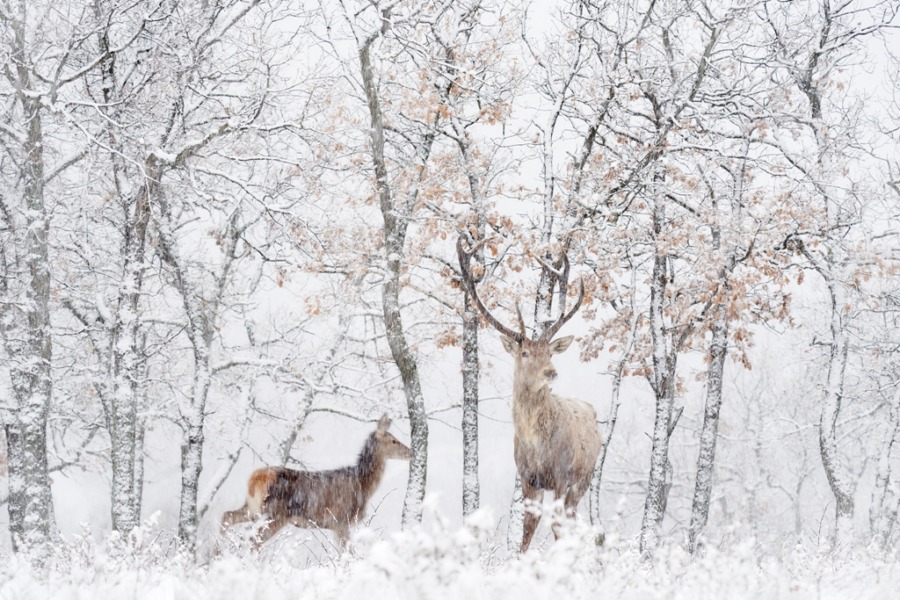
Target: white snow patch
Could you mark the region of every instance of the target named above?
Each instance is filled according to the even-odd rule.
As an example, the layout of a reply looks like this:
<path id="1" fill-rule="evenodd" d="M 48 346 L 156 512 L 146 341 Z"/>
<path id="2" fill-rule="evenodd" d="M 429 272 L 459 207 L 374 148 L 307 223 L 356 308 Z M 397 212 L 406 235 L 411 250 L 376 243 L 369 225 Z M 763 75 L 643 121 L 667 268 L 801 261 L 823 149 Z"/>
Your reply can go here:
<path id="1" fill-rule="evenodd" d="M 0 560 L 0 600 L 92 598 L 179 598 L 203 600 L 218 598 L 317 599 L 479 599 L 530 598 L 554 600 L 561 598 L 682 598 L 703 599 L 746 598 L 835 599 L 851 597 L 858 600 L 894 597 L 900 586 L 900 564 L 896 556 L 872 557 L 863 552 L 834 557 L 798 546 L 781 557 L 759 556 L 754 541 L 747 539 L 728 549 L 707 549 L 702 556 L 692 557 L 677 547 L 661 548 L 654 561 L 642 561 L 634 541 L 610 542 L 603 548 L 594 545 L 594 530 L 582 522 L 568 527 L 561 539 L 519 556 L 505 554 L 497 538 L 496 522 L 487 510 L 469 516 L 463 529 L 450 530 L 438 515 L 429 515 L 430 526 L 408 530 L 380 539 L 371 531 L 361 530 L 354 537 L 354 551 L 339 557 L 334 551 L 317 562 L 303 561 L 289 545 L 280 545 L 277 552 L 227 551 L 201 565 L 192 554 L 180 551 L 151 529 L 126 536 L 112 535 L 99 545 L 86 534 L 56 545 L 50 563 L 43 569 L 33 567 L 25 556 L 16 555 Z"/>

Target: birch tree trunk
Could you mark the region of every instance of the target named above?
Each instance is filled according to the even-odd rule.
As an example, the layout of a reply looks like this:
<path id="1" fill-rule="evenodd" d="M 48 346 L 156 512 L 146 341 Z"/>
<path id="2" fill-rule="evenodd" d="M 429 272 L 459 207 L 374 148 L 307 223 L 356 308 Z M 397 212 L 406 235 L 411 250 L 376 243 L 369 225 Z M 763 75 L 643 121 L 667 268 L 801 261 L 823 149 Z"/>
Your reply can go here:
<path id="1" fill-rule="evenodd" d="M 814 159 L 789 156 L 793 163 L 805 165 L 801 172 L 809 185 L 810 196 L 823 216 L 813 243 L 806 244 L 799 236 L 792 241 L 823 280 L 827 288 L 830 315 L 827 372 L 819 426 L 819 447 L 822 464 L 835 502 L 835 544 L 846 542 L 851 533 L 855 507 L 855 476 L 841 461 L 838 440 L 838 429 L 845 401 L 845 374 L 850 344 L 849 328 L 852 317 L 849 294 L 855 293 L 856 270 L 862 265 L 856 260 L 854 248 L 844 244 L 860 216 L 857 206 L 866 202 L 856 194 L 856 184 L 847 179 L 840 168 L 846 154 L 856 150 L 859 142 L 853 111 L 842 103 L 842 91 L 830 96 L 843 62 L 857 50 L 864 40 L 891 26 L 897 13 L 896 5 L 887 3 L 862 9 L 852 4 L 822 0 L 812 4 L 808 13 L 801 13 L 809 22 L 808 34 L 794 38 L 789 30 L 797 15 L 791 13 L 792 5 L 785 5 L 772 14 L 784 20 L 766 19 L 773 32 L 772 46 L 776 48 L 798 92 L 806 101 L 795 118 L 803 124 L 814 145 Z"/>
<path id="2" fill-rule="evenodd" d="M 711 496 L 719 418 L 722 401 L 723 374 L 727 355 L 728 322 L 724 304 L 720 302 L 716 307 L 713 314 L 712 338 L 709 352 L 710 360 L 707 375 L 707 393 L 700 439 L 700 445 L 695 486 L 689 530 L 689 552 L 696 552 L 699 539 L 707 523 Z"/>
<path id="3" fill-rule="evenodd" d="M 174 233 L 175 227 L 168 203 L 160 197 L 159 240 L 158 249 L 161 259 L 171 267 L 175 288 L 181 297 L 187 324 L 184 331 L 190 342 L 193 360 L 193 378 L 189 397 L 181 409 L 181 425 L 183 433 L 181 448 L 181 488 L 178 525 L 178 538 L 189 545 L 194 545 L 198 521 L 198 490 L 202 467 L 206 405 L 212 381 L 211 357 L 222 303 L 236 258 L 236 248 L 243 229 L 238 223 L 241 214 L 240 210 L 233 210 L 221 239 L 222 264 L 210 292 L 190 278 L 186 263 L 179 253 Z"/>
<path id="4" fill-rule="evenodd" d="M 463 351 L 462 367 L 463 385 L 462 429 L 463 437 L 463 493 L 462 497 L 463 515 L 466 516 L 479 509 L 480 501 L 478 439 L 479 429 L 478 415 L 479 405 L 479 358 L 478 313 L 469 295 L 464 292 L 463 333 L 462 347 Z"/>
<path id="5" fill-rule="evenodd" d="M 621 402 L 621 386 L 626 366 L 631 354 L 637 335 L 640 313 L 632 307 L 628 338 L 622 351 L 622 357 L 616 367 L 610 397 L 610 406 L 607 423 L 602 432 L 603 445 L 592 478 L 589 493 L 589 512 L 591 523 L 598 526 L 601 522 L 600 503 L 600 493 L 604 467 L 608 453 L 608 449 L 615 432 L 618 412 Z M 636 287 L 637 270 L 632 268 L 632 288 Z"/>
<path id="6" fill-rule="evenodd" d="M 895 449 L 900 441 L 900 388 L 893 395 L 888 426 L 885 432 L 877 465 L 875 487 L 872 493 L 872 500 L 870 510 L 870 529 L 872 536 L 872 545 L 877 549 L 886 550 L 890 541 L 891 533 L 896 529 L 900 504 L 900 487 L 892 470 L 891 464 Z"/>
<path id="7" fill-rule="evenodd" d="M 837 444 L 837 426 L 843 402 L 845 374 L 849 344 L 848 336 L 843 320 L 843 309 L 847 302 L 843 298 L 843 286 L 832 280 L 828 281 L 831 314 L 830 328 L 832 337 L 829 346 L 828 372 L 825 394 L 819 426 L 819 444 L 823 467 L 835 500 L 835 539 L 838 543 L 851 533 L 855 506 L 853 494 L 853 486 L 847 478 L 840 461 Z"/>
<path id="8" fill-rule="evenodd" d="M 646 557 L 651 556 L 659 542 L 659 533 L 665 513 L 668 493 L 667 474 L 669 467 L 668 447 L 674 406 L 676 356 L 670 344 L 663 317 L 668 279 L 667 266 L 668 256 L 659 246 L 665 220 L 665 200 L 657 195 L 653 209 L 653 231 L 657 246 L 651 278 L 650 319 L 652 346 L 653 385 L 656 408 L 652 440 L 650 469 L 640 536 L 640 551 Z"/>
<path id="9" fill-rule="evenodd" d="M 20 53 L 5 71 L 18 90 L 11 102 L 19 104 L 23 130 L 18 150 L 19 163 L 16 187 L 0 192 L 0 208 L 6 231 L 1 249 L 3 264 L 2 283 L 3 301 L 0 305 L 3 337 L 9 367 L 12 408 L 4 419 L 9 467 L 9 497 L 8 506 L 13 549 L 42 548 L 49 539 L 53 514 L 47 455 L 47 425 L 52 386 L 52 344 L 50 326 L 49 216 L 45 202 L 44 141 L 41 109 L 44 99 L 31 93 L 31 73 L 24 62 L 27 58 L 24 35 L 24 22 L 13 21 L 16 43 Z M 12 205 L 10 195 L 19 196 Z"/>
<path id="10" fill-rule="evenodd" d="M 141 310 L 147 249 L 146 241 L 150 215 L 149 205 L 152 197 L 158 192 L 160 173 L 153 169 L 152 160 L 144 165 L 144 179 L 134 193 L 128 193 L 126 180 L 128 168 L 124 158 L 128 153 L 119 141 L 114 125 L 122 120 L 118 111 L 126 105 L 122 103 L 116 68 L 117 63 L 109 38 L 110 30 L 103 28 L 98 35 L 99 47 L 103 57 L 100 63 L 100 94 L 104 103 L 97 109 L 104 112 L 103 127 L 108 148 L 112 177 L 122 210 L 121 246 L 122 272 L 112 323 L 107 324 L 109 337 L 103 359 L 107 369 L 106 380 L 99 385 L 110 441 L 110 455 L 112 472 L 111 499 L 112 526 L 114 530 L 127 532 L 139 525 L 141 514 L 143 427 L 139 415 L 144 394 L 146 366 Z M 100 4 L 94 8 L 99 22 L 104 22 Z"/>
<path id="11" fill-rule="evenodd" d="M 408 216 L 403 207 L 397 206 L 389 183 L 385 151 L 385 132 L 379 97 L 371 63 L 371 49 L 374 42 L 388 31 L 389 21 L 385 15 L 381 30 L 368 37 L 360 47 L 359 54 L 362 81 L 370 116 L 371 147 L 377 193 L 384 222 L 383 236 L 386 270 L 382 293 L 383 316 L 387 338 L 394 362 L 399 370 L 407 402 L 413 458 L 410 462 L 408 483 L 402 513 L 402 521 L 405 527 L 421 521 L 427 473 L 428 427 L 417 362 L 407 342 L 402 320 L 400 302 L 401 280 Z"/>

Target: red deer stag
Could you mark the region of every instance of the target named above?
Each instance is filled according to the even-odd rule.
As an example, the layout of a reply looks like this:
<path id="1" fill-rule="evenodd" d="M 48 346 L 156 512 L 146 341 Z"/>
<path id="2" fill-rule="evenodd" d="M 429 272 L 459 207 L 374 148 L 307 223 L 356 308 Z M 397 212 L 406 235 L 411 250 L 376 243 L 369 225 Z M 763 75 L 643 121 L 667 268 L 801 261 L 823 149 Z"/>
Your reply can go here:
<path id="1" fill-rule="evenodd" d="M 258 548 L 288 523 L 304 528 L 314 527 L 333 530 L 343 551 L 349 537 L 350 527 L 364 517 L 367 503 L 383 477 L 386 459 L 411 460 L 412 451 L 387 431 L 392 422 L 385 413 L 361 449 L 356 465 L 319 472 L 299 471 L 282 467 L 265 467 L 255 470 L 249 478 L 247 502 L 238 509 L 224 513 L 221 524 L 223 531 L 232 525 L 265 517 L 269 522 L 256 535 L 255 544 Z"/>
<path id="2" fill-rule="evenodd" d="M 562 306 L 559 318 L 547 327 L 541 335 L 529 340 L 521 313 L 517 304 L 518 332 L 504 325 L 490 313 L 477 294 L 469 265 L 471 256 L 478 247 L 467 250 L 460 236 L 457 247 L 463 283 L 484 318 L 502 334 L 501 340 L 505 349 L 514 357 L 513 393 L 512 412 L 514 428 L 514 458 L 526 501 L 540 502 L 545 489 L 553 491 L 557 500 L 563 499 L 567 516 L 574 517 L 577 504 L 589 487 L 592 475 L 601 447 L 601 439 L 594 408 L 586 402 L 554 395 L 549 387 L 558 374 L 551 361 L 552 355 L 564 352 L 574 340 L 573 336 L 551 339 L 580 308 L 584 294 L 583 282 L 575 305 L 567 314 Z M 540 519 L 540 513 L 528 510 L 525 515 L 521 553 L 527 550 Z M 563 292 L 569 269 L 568 258 L 563 254 L 561 272 L 549 274 Z M 553 527 L 554 534 L 558 539 L 558 528 Z"/>

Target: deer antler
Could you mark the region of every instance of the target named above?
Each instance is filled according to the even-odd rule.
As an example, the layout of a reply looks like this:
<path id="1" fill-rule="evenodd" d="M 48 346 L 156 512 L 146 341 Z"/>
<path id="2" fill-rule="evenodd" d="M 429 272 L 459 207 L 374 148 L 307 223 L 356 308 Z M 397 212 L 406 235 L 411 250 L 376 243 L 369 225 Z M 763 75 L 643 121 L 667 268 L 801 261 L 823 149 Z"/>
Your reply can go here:
<path id="1" fill-rule="evenodd" d="M 466 251 L 462 234 L 457 240 L 457 249 L 462 279 L 467 291 L 473 299 L 479 311 L 490 324 L 501 333 L 519 343 L 523 342 L 526 337 L 525 325 L 518 304 L 516 308 L 521 331 L 517 332 L 504 325 L 495 317 L 489 311 L 477 294 L 474 281 L 469 268 L 471 257 L 488 239 L 483 239 L 470 249 Z"/>
<path id="2" fill-rule="evenodd" d="M 559 289 L 560 299 L 560 310 L 565 311 L 565 297 L 568 286 L 568 280 L 570 269 L 570 263 L 567 255 L 564 251 L 560 260 L 561 263 L 558 269 L 551 269 L 541 260 L 542 267 L 551 272 L 551 276 L 556 283 Z M 580 288 L 578 298 L 575 305 L 569 312 L 565 313 L 561 312 L 560 316 L 554 323 L 547 327 L 539 339 L 544 340 L 550 340 L 568 320 L 570 320 L 579 309 L 582 303 L 584 295 L 584 288 L 583 279 L 579 278 L 579 284 Z"/>

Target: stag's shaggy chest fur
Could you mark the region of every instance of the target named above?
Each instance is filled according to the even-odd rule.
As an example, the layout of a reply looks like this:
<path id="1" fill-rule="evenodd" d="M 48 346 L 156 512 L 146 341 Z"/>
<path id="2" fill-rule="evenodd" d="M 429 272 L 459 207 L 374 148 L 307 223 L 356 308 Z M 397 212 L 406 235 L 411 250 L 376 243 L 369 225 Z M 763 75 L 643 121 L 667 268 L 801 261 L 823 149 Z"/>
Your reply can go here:
<path id="1" fill-rule="evenodd" d="M 569 487 L 590 477 L 600 451 L 601 442 L 596 426 L 596 413 L 593 407 L 583 401 L 556 396 L 546 388 L 542 392 L 513 399 L 513 419 L 515 428 L 514 447 L 514 458 L 520 475 L 531 487 L 554 490 L 561 493 Z"/>

